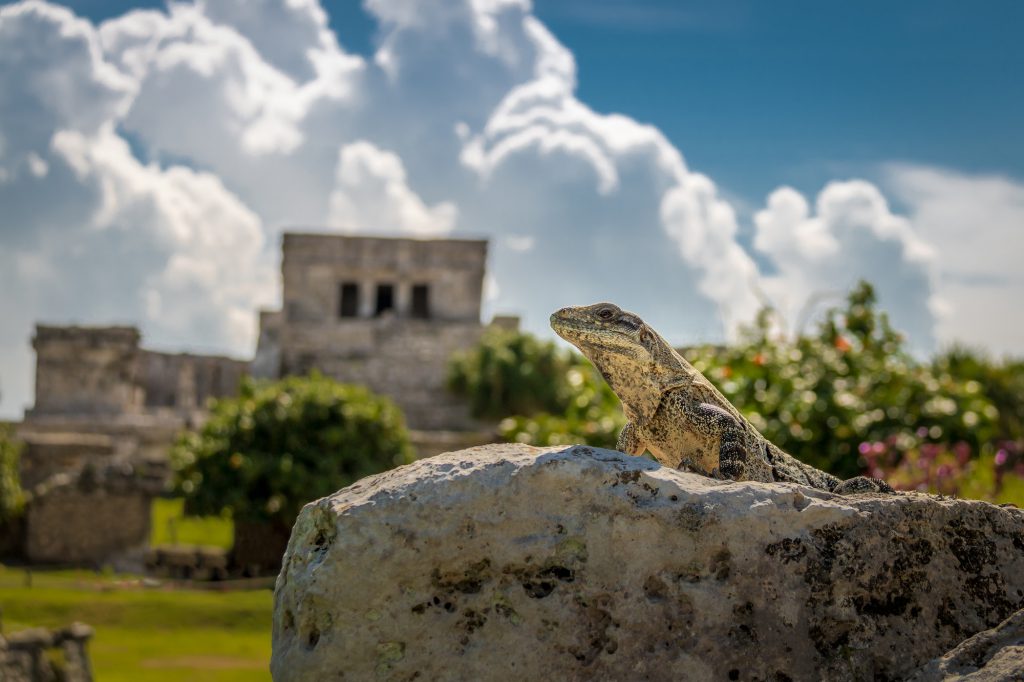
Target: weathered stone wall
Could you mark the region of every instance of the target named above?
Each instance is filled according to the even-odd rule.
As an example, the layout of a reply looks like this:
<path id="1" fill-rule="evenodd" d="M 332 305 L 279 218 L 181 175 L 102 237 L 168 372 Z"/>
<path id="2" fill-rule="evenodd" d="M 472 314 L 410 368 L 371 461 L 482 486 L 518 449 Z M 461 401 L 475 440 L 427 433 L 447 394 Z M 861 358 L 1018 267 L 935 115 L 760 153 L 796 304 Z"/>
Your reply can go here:
<path id="1" fill-rule="evenodd" d="M 62 327 L 38 325 L 33 343 L 37 357 L 35 406 L 27 413 L 27 421 L 73 419 L 96 422 L 110 418 L 165 414 L 170 418 L 193 419 L 196 412 L 201 412 L 210 398 L 235 395 L 241 380 L 248 372 L 248 362 L 221 356 L 164 353 L 139 348 L 140 333 L 133 327 Z"/>
<path id="2" fill-rule="evenodd" d="M 260 310 L 259 315 L 259 332 L 257 346 L 254 358 L 250 365 L 250 370 L 253 377 L 260 379 L 276 379 L 280 374 L 281 335 L 283 322 L 283 315 L 281 311 L 275 310 Z"/>
<path id="3" fill-rule="evenodd" d="M 484 327 L 474 322 L 441 322 L 384 319 L 380 320 L 359 320 L 327 328 L 298 325 L 287 326 L 285 333 L 287 344 L 282 355 L 282 375 L 303 374 L 315 369 L 339 381 L 365 385 L 373 391 L 392 398 L 402 409 L 410 427 L 418 429 L 471 429 L 475 427 L 467 405 L 450 394 L 446 388 L 448 360 L 454 352 L 470 348 L 479 341 Z"/>
<path id="4" fill-rule="evenodd" d="M 432 457 L 436 455 L 491 443 L 498 439 L 494 429 L 473 431 L 410 430 L 409 437 L 418 458 Z"/>
<path id="5" fill-rule="evenodd" d="M 139 331 L 132 327 L 64 327 L 38 325 L 33 343 L 36 355 L 35 403 L 28 416 L 58 414 L 100 415 L 138 412 L 143 406 L 144 396 L 139 383 Z"/>
<path id="6" fill-rule="evenodd" d="M 194 355 L 185 353 L 175 354 L 143 350 L 141 356 L 141 384 L 145 398 L 145 409 L 170 409 L 186 413 L 205 409 L 210 399 L 237 395 L 241 381 L 249 372 L 249 362 L 221 356 Z"/>
<path id="7" fill-rule="evenodd" d="M 27 433 L 23 435 L 24 448 L 19 463 L 19 471 L 22 488 L 30 490 L 50 477 L 59 473 L 80 468 L 88 462 L 104 462 L 116 456 L 118 452 L 116 439 L 107 434 L 71 432 L 43 433 Z"/>
<path id="8" fill-rule="evenodd" d="M 479 322 L 487 244 L 486 240 L 434 240 L 394 239 L 321 234 L 286 233 L 283 242 L 283 310 L 288 324 L 303 323 L 336 324 L 339 316 L 341 282 L 351 282 L 359 284 L 359 317 L 372 317 L 377 284 L 395 285 L 395 317 L 409 317 L 412 305 L 412 285 L 428 284 L 431 319 Z"/>
<path id="9" fill-rule="evenodd" d="M 19 438 L 26 443 L 20 466 L 23 485 L 29 489 L 61 471 L 72 471 L 87 463 L 101 464 L 114 459 L 130 461 L 158 461 L 166 459 L 167 452 L 176 435 L 184 428 L 198 425 L 204 417 L 206 405 L 211 398 L 236 395 L 242 378 L 248 373 L 248 362 L 220 356 L 162 353 L 139 348 L 139 331 L 130 327 L 59 327 L 39 325 L 34 342 L 37 354 L 36 403 L 17 430 Z"/>
<path id="10" fill-rule="evenodd" d="M 5 638 L 0 635 L 0 680 L 6 682 L 92 682 L 93 678 L 86 644 L 93 635 L 93 629 L 81 623 L 74 623 L 70 626 L 53 631 L 42 628 L 34 628 L 14 633 Z M 50 653 L 54 650 L 60 653 L 56 657 Z"/>
<path id="11" fill-rule="evenodd" d="M 30 562 L 88 565 L 98 565 L 131 550 L 143 548 L 149 539 L 152 500 L 156 491 L 147 488 L 147 482 L 127 479 L 114 486 L 102 481 L 95 484 L 70 474 L 65 481 L 59 481 L 47 490 L 37 492 L 26 509 L 26 557 Z"/>
<path id="12" fill-rule="evenodd" d="M 261 315 L 260 366 L 277 361 L 279 375 L 305 374 L 314 369 L 340 381 L 362 384 L 395 400 L 404 411 L 409 426 L 419 429 L 473 429 L 467 406 L 449 395 L 445 387 L 448 358 L 455 352 L 474 346 L 483 331 L 479 320 L 486 251 L 486 241 L 389 239 L 324 235 L 286 234 L 284 238 L 283 275 L 283 311 L 281 316 Z M 341 316 L 341 284 L 354 283 L 360 288 L 356 316 Z M 375 316 L 376 289 L 380 283 L 394 286 L 394 310 Z M 424 320 L 413 318 L 412 286 L 427 285 L 429 314 Z"/>

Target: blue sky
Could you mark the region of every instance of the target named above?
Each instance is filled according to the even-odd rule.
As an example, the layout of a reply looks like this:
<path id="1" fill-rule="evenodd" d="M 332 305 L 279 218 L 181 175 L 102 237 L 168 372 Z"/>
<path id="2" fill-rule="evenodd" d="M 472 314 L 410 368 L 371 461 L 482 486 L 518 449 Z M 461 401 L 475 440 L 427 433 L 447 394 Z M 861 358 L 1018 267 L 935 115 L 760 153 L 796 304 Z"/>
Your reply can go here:
<path id="1" fill-rule="evenodd" d="M 782 0 L 770 2 L 702 2 L 606 0 L 538 0 L 535 13 L 575 55 L 579 69 L 579 97 L 601 112 L 625 112 L 638 120 L 655 124 L 684 152 L 689 163 L 750 202 L 757 202 L 782 183 L 811 194 L 839 173 L 870 172 L 873 164 L 900 160 L 1024 178 L 1024 40 L 1024 4 L 1011 0 L 972 4 L 946 0 L 847 3 Z M 370 51 L 374 25 L 356 3 L 331 3 L 334 28 L 359 51 Z"/>
<path id="2" fill-rule="evenodd" d="M 31 398 L 31 357 L 28 341 L 34 321 L 139 324 L 150 345 L 248 355 L 253 347 L 254 308 L 278 304 L 277 259 L 281 231 L 295 225 L 361 233 L 492 238 L 486 311 L 520 313 L 527 328 L 545 334 L 547 312 L 562 305 L 611 299 L 637 311 L 677 343 L 726 339 L 766 301 L 778 307 L 787 332 L 815 294 L 834 300 L 859 277 L 875 282 L 883 304 L 921 353 L 961 341 L 999 353 L 1024 354 L 1024 326 L 1016 314 L 1024 289 L 1018 261 L 1024 253 L 1024 41 L 1024 5 L 1017 2 L 668 2 L 613 0 L 419 0 L 325 0 L 217 0 L 178 4 L 86 1 L 6 3 L 0 13 L 0 135 L 0 286 L 11 293 L 0 302 L 7 325 L 0 333 L 0 414 L 13 414 Z"/>
<path id="3" fill-rule="evenodd" d="M 677 0 L 535 0 L 534 12 L 573 53 L 579 66 L 579 97 L 601 112 L 621 112 L 659 127 L 685 154 L 689 163 L 714 177 L 721 186 L 754 203 L 783 183 L 810 194 L 839 173 L 872 172 L 871 165 L 899 160 L 948 167 L 967 172 L 1004 174 L 1024 179 L 1024 40 L 1024 2 L 993 0 L 971 5 L 955 0 L 872 1 L 845 3 L 801 0 L 681 2 Z M 348 50 L 368 56 L 374 51 L 377 23 L 357 1 L 324 1 L 331 27 Z M 163 7 L 163 2 L 81 0 L 65 3 L 82 15 L 101 21 L 137 7 Z"/>

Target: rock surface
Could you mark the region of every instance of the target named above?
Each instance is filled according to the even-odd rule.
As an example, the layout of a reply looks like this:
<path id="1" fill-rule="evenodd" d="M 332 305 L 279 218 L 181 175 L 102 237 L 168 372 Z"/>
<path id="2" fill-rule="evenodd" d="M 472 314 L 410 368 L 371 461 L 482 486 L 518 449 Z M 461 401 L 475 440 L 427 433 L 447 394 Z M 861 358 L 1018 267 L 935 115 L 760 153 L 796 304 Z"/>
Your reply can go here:
<path id="1" fill-rule="evenodd" d="M 951 682 L 955 680 L 966 682 L 1018 682 L 1024 679 L 1024 610 L 1021 610 L 995 628 L 979 633 L 965 641 L 943 656 L 932 661 L 913 676 L 912 682 Z"/>
<path id="2" fill-rule="evenodd" d="M 521 445 L 493 445 L 441 455 L 367 479 L 306 506 L 296 521 L 275 590 L 272 670 L 275 680 L 371 679 L 404 680 L 888 680 L 904 678 L 971 635 L 993 627 L 1024 606 L 1024 512 L 979 502 L 948 500 L 922 494 L 839 496 L 793 485 L 718 481 L 661 467 L 649 460 L 589 447 L 539 449 Z"/>

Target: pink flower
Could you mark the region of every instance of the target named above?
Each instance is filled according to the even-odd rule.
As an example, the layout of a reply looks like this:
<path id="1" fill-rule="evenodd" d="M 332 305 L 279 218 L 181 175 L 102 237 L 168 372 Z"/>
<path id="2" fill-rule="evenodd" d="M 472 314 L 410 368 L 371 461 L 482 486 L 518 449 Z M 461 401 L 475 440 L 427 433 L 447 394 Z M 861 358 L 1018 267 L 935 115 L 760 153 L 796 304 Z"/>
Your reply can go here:
<path id="1" fill-rule="evenodd" d="M 862 455 L 867 455 L 871 450 L 871 444 L 867 442 L 861 442 L 858 446 L 858 452 Z"/>
<path id="2" fill-rule="evenodd" d="M 957 457 L 958 461 L 962 464 L 966 463 L 969 460 L 971 452 L 969 444 L 963 441 L 958 441 L 953 447 Z"/>
<path id="3" fill-rule="evenodd" d="M 1001 449 L 996 452 L 995 458 L 995 463 L 997 466 L 1001 466 L 1005 464 L 1008 458 L 1008 454 L 1005 449 Z"/>

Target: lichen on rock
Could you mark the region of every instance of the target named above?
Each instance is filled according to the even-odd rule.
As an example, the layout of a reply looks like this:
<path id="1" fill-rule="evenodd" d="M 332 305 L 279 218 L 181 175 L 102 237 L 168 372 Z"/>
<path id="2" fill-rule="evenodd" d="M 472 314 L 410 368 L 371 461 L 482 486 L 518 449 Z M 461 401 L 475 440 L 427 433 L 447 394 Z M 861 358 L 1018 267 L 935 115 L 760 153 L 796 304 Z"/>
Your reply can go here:
<path id="1" fill-rule="evenodd" d="M 840 496 L 790 484 L 719 481 L 667 468 L 649 460 L 584 446 L 542 449 L 513 444 L 485 446 L 434 457 L 369 478 L 306 506 L 295 524 L 275 593 L 272 671 L 276 680 L 364 679 L 485 680 L 546 679 L 715 680 L 902 679 L 973 634 L 994 627 L 1024 605 L 1024 512 L 986 504 L 917 494 Z"/>

